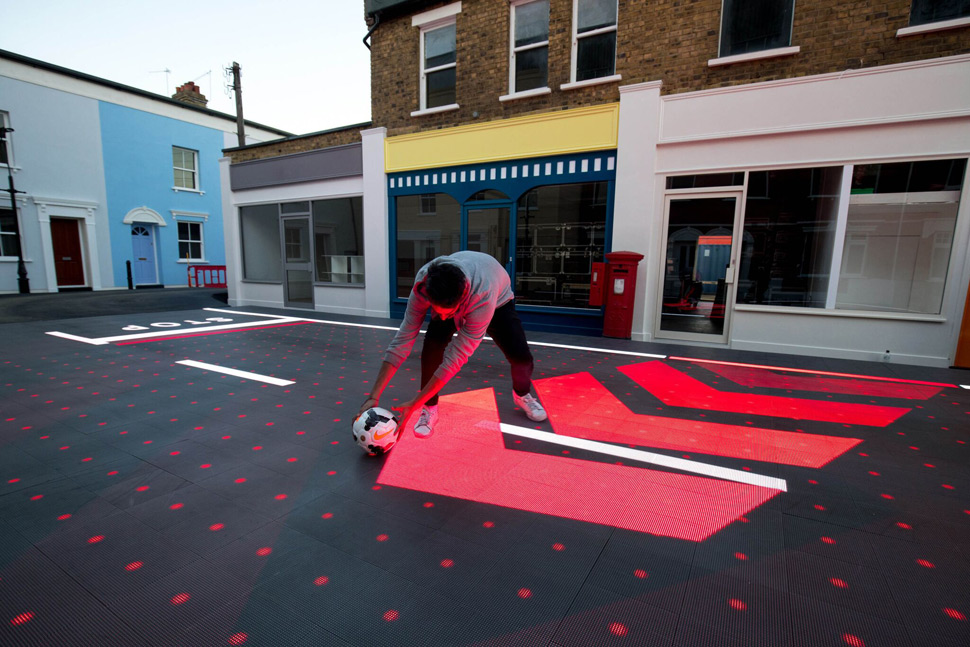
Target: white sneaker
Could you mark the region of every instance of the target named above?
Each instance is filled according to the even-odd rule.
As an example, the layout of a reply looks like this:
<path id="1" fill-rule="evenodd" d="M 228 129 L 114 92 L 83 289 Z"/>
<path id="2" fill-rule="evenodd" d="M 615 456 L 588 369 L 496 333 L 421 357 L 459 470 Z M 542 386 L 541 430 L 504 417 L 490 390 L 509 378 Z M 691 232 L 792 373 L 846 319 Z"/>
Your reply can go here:
<path id="1" fill-rule="evenodd" d="M 424 439 L 430 437 L 434 430 L 434 426 L 438 419 L 438 405 L 423 407 L 418 419 L 413 428 L 413 432 L 416 437 Z"/>
<path id="2" fill-rule="evenodd" d="M 547 420 L 547 414 L 544 408 L 541 404 L 531 393 L 523 396 L 516 395 L 513 390 L 513 395 L 514 403 L 521 408 L 527 417 L 534 422 L 540 422 Z"/>

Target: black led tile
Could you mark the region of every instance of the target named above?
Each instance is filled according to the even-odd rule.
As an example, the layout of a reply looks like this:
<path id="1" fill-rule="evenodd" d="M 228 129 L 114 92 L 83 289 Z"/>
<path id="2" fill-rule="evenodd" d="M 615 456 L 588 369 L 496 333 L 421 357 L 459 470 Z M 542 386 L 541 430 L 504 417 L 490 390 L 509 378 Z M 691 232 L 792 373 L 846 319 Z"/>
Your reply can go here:
<path id="1" fill-rule="evenodd" d="M 721 546 L 709 541 L 698 544 L 693 563 L 693 568 L 701 572 L 710 571 L 746 582 L 755 583 L 783 594 L 791 589 L 792 582 L 786 571 L 787 554 L 783 551 L 764 552 L 756 549 L 732 550 L 732 546 Z"/>
<path id="2" fill-rule="evenodd" d="M 270 578 L 294 562 L 301 560 L 301 553 L 314 550 L 320 547 L 320 542 L 295 530 L 288 528 L 280 523 L 274 522 L 261 527 L 206 555 L 205 560 L 220 569 L 250 584 L 256 585 Z"/>
<path id="3" fill-rule="evenodd" d="M 472 543 L 442 532 L 435 533 L 400 550 L 398 559 L 389 566 L 389 571 L 411 581 L 453 598 L 476 586 L 484 577 L 504 556 Z"/>
<path id="4" fill-rule="evenodd" d="M 330 543 L 340 535 L 346 532 L 351 525 L 376 512 L 374 508 L 335 493 L 327 493 L 293 509 L 283 520 L 286 525 L 324 543 Z"/>
<path id="5" fill-rule="evenodd" d="M 555 642 L 565 647 L 581 647 L 587 645 L 623 645 L 627 644 L 664 645 L 672 644 L 678 619 L 677 614 L 595 587 L 586 585 L 579 593 L 560 624 L 555 635 Z"/>
<path id="6" fill-rule="evenodd" d="M 556 518 L 541 518 L 536 520 L 519 540 L 505 553 L 509 558 L 531 564 L 539 568 L 559 573 L 582 575 L 587 574 L 602 552 L 612 532 L 612 528 Z"/>
<path id="7" fill-rule="evenodd" d="M 614 537 L 606 546 L 589 574 L 586 583 L 669 611 L 676 611 L 680 609 L 690 574 L 691 565 L 666 553 L 656 552 L 642 546 L 619 541 Z"/>
<path id="8" fill-rule="evenodd" d="M 875 568 L 879 568 L 879 559 L 872 544 L 872 535 L 850 528 L 825 522 L 786 515 L 784 521 L 786 548 L 803 552 L 829 559 L 833 559 Z"/>
<path id="9" fill-rule="evenodd" d="M 829 604 L 845 607 L 865 614 L 884 618 L 888 620 L 898 621 L 900 616 L 889 586 L 881 571 L 842 561 L 827 559 L 795 551 L 787 557 L 792 592 L 805 597 L 810 597 Z"/>
<path id="10" fill-rule="evenodd" d="M 400 558 L 401 552 L 435 532 L 428 527 L 414 523 L 380 510 L 375 510 L 372 514 L 350 520 L 345 527 L 345 531 L 327 542 L 332 546 L 385 569 Z"/>
<path id="11" fill-rule="evenodd" d="M 439 529 L 443 531 L 497 552 L 504 552 L 514 545 L 528 530 L 536 518 L 532 514 L 514 509 L 477 503 L 470 503 L 460 510 Z"/>
<path id="12" fill-rule="evenodd" d="M 911 643 L 905 626 L 878 616 L 864 614 L 841 606 L 833 605 L 807 597 L 793 594 L 791 598 L 792 613 L 791 620 L 794 636 L 794 646 L 799 647 L 844 647 L 848 645 L 877 645 L 889 647 L 909 647 Z"/>
<path id="13" fill-rule="evenodd" d="M 728 575 L 694 568 L 685 594 L 681 615 L 729 632 L 755 644 L 764 643 L 775 645 L 792 645 L 791 630 L 787 620 L 794 612 L 787 595 L 762 585 L 743 581 Z"/>

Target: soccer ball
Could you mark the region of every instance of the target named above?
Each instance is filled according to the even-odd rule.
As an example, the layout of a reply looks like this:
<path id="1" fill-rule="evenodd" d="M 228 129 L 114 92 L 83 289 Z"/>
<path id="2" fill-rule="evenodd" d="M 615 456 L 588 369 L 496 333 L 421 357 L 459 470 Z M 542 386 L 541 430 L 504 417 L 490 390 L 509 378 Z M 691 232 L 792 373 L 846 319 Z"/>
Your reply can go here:
<path id="1" fill-rule="evenodd" d="M 365 411 L 356 418 L 353 425 L 353 436 L 358 445 L 366 452 L 378 455 L 388 452 L 395 445 L 401 430 L 398 425 L 398 421 L 392 412 L 380 407 L 374 407 Z"/>

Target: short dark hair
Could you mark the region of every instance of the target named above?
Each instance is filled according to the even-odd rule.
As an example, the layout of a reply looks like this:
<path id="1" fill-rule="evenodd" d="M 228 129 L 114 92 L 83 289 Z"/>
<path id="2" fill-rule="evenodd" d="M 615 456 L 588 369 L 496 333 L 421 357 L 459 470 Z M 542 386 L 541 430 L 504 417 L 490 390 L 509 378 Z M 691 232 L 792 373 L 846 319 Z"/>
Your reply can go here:
<path id="1" fill-rule="evenodd" d="M 433 262 L 428 269 L 425 286 L 428 299 L 432 304 L 445 308 L 451 308 L 457 305 L 464 294 L 467 280 L 463 271 L 457 265 L 447 262 Z"/>

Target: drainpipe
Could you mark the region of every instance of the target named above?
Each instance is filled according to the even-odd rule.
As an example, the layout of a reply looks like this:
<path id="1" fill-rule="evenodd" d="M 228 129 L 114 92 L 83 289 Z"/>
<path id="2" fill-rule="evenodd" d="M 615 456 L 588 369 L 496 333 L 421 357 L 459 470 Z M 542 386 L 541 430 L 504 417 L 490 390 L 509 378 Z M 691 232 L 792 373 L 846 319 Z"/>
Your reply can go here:
<path id="1" fill-rule="evenodd" d="M 363 44 L 369 49 L 371 49 L 371 45 L 366 41 L 371 37 L 372 33 L 376 30 L 380 23 L 380 12 L 373 14 L 374 22 L 372 26 L 363 39 Z"/>

